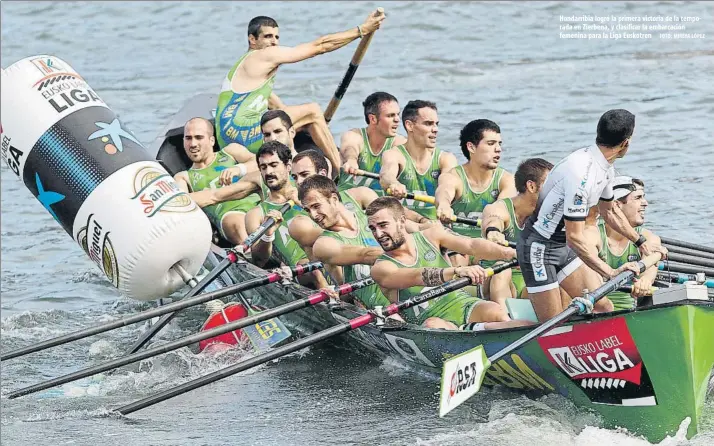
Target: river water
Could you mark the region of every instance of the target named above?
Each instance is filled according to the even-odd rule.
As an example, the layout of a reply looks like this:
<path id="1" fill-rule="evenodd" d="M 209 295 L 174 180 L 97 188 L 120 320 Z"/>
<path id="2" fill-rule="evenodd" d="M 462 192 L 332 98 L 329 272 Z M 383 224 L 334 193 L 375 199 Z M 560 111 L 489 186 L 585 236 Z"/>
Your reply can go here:
<path id="1" fill-rule="evenodd" d="M 616 166 L 622 172 L 646 180 L 649 201 L 648 226 L 661 235 L 714 245 L 712 118 L 714 111 L 714 58 L 712 8 L 709 4 L 692 2 L 620 3 L 392 2 L 383 4 L 389 17 L 375 38 L 331 126 L 334 134 L 363 124 L 360 102 L 375 89 L 392 92 L 403 104 L 414 98 L 436 101 L 441 119 L 439 146 L 458 155 L 458 130 L 469 120 L 484 117 L 500 123 L 505 149 L 502 164 L 511 171 L 527 156 L 541 156 L 555 162 L 574 149 L 593 142 L 597 119 L 607 108 L 627 108 L 638 116 L 631 150 Z M 204 374 L 236 360 L 235 352 L 215 358 L 193 355 L 187 348 L 120 372 L 90 386 L 91 396 L 2 400 L 2 444 L 99 444 L 108 445 L 243 444 L 315 445 L 358 444 L 418 445 L 497 444 L 648 444 L 628 433 L 602 429 L 596 417 L 579 411 L 562 398 L 553 396 L 535 401 L 502 390 L 492 391 L 471 410 L 437 419 L 436 377 L 391 361 L 381 362 L 333 348 L 314 348 L 124 418 L 107 414 L 109 409 Z M 298 3 L 2 2 L 2 67 L 33 54 L 52 53 L 73 65 L 140 140 L 148 144 L 181 104 L 195 93 L 216 91 L 229 68 L 246 48 L 245 31 L 249 18 L 266 14 L 279 20 L 282 44 L 291 46 L 323 34 L 356 26 L 378 5 L 374 2 Z M 5 351 L 148 308 L 119 296 L 79 248 L 2 163 L 2 346 Z M 28 385 L 121 353 L 143 328 L 134 326 L 2 364 L 2 392 Z M 681 32 L 705 33 L 705 38 L 638 39 L 573 39 L 560 37 L 561 15 L 606 17 L 683 16 L 700 18 Z M 354 49 L 357 44 L 280 70 L 275 88 L 285 103 L 318 102 L 325 107 L 343 74 Z M 681 432 L 663 444 L 712 444 L 714 440 L 714 404 L 709 397 L 704 433 L 687 442 Z M 198 328 L 203 314 L 197 310 L 171 324 L 161 338 L 174 339 Z"/>

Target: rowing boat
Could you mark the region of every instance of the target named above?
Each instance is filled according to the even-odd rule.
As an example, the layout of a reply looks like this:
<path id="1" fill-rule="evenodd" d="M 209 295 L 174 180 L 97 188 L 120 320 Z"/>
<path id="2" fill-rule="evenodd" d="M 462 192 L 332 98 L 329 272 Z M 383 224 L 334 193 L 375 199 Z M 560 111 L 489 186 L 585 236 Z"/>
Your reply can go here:
<path id="1" fill-rule="evenodd" d="M 553 394 L 563 395 L 578 406 L 599 414 L 606 428 L 622 428 L 655 442 L 676 433 L 682 422 L 689 421 L 687 436 L 691 437 L 698 432 L 710 380 L 714 377 L 714 300 L 683 300 L 611 313 L 576 317 L 492 365 L 484 381 L 485 386 L 503 386 L 531 397 Z M 434 330 L 388 319 L 379 325 L 371 324 L 346 335 L 347 345 L 380 357 L 391 357 L 437 372 L 447 359 L 481 345 L 489 356 L 526 334 L 532 327 L 478 332 Z M 212 95 L 198 95 L 187 102 L 168 124 L 151 146 L 152 153 L 172 174 L 189 166 L 182 148 L 182 126 L 190 118 L 198 115 L 213 120 L 215 99 Z M 363 314 L 363 310 L 345 303 L 338 307 L 322 304 L 284 315 L 281 319 L 297 336 L 307 336 Z M 272 308 L 309 295 L 311 291 L 293 282 L 272 284 L 245 292 L 244 297 L 256 305 Z M 228 268 L 225 280 L 235 283 L 266 274 L 263 270 L 243 261 Z M 210 268 L 222 260 L 221 248 L 215 247 L 205 265 Z M 524 316 L 514 303 L 512 315 Z"/>

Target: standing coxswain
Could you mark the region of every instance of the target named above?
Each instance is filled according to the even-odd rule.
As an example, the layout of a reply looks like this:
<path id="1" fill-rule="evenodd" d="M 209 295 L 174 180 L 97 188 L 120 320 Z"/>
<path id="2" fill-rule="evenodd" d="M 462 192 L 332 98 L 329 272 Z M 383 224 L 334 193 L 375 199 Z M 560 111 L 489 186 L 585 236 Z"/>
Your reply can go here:
<path id="1" fill-rule="evenodd" d="M 666 255 L 666 249 L 634 230 L 614 201 L 613 183 L 615 177 L 613 163 L 628 152 L 635 125 L 635 116 L 627 110 L 617 109 L 605 112 L 598 122 L 596 143 L 572 153 L 556 165 L 548 176 L 539 194 L 538 202 L 533 215 L 528 220 L 517 244 L 518 259 L 531 301 L 540 321 L 552 318 L 563 310 L 559 286 L 570 296 L 581 296 L 584 290 L 595 290 L 602 281 L 597 275 L 609 280 L 622 271 L 629 270 L 639 275 L 637 262 L 627 262 L 615 270 L 600 259 L 594 246 L 587 241 L 585 221 L 590 209 L 597 205 L 600 213 L 606 223 L 637 246 L 642 256 L 658 251 Z M 603 298 L 595 304 L 595 311 L 611 311 L 614 307 L 609 299 Z"/>

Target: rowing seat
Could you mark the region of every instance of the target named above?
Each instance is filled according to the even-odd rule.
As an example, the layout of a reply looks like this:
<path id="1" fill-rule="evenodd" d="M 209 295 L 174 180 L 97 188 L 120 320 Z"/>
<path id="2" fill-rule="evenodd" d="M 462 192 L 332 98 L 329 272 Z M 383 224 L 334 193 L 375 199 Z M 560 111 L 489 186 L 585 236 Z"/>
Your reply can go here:
<path id="1" fill-rule="evenodd" d="M 515 320 L 526 320 L 537 323 L 538 321 L 537 317 L 531 302 L 529 299 L 524 299 L 506 298 L 505 303 L 510 317 Z"/>

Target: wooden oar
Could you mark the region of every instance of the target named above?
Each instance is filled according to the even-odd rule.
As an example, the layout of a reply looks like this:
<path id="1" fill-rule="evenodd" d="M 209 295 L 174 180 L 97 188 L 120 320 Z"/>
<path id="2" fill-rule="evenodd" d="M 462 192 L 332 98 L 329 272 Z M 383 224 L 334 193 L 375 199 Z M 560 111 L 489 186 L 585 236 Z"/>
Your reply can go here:
<path id="1" fill-rule="evenodd" d="M 162 345 L 113 360 L 14 391 L 5 396 L 10 399 L 34 393 L 114 369 L 178 349 L 182 347 L 236 330 L 310 306 L 329 300 L 329 295 L 321 290 L 307 297 L 225 324 L 212 329 L 193 334 Z M 342 285 L 336 288 L 337 294 L 341 296 L 374 284 L 373 279 L 367 278 L 355 282 Z"/>
<path id="2" fill-rule="evenodd" d="M 126 415 L 169 399 L 235 374 L 244 371 L 336 336 L 364 326 L 374 321 L 378 317 L 373 311 L 368 313 L 278 348 L 188 382 L 168 390 L 118 408 L 116 412 Z M 469 285 L 471 281 L 467 278 L 460 278 L 433 288 L 398 304 L 391 304 L 382 310 L 382 315 L 386 317 L 394 314 Z M 489 276 L 510 268 L 516 265 L 516 261 L 512 261 L 486 270 Z"/>
<path id="3" fill-rule="evenodd" d="M 228 253 L 227 257 L 218 265 L 192 290 L 184 297 L 190 297 L 199 293 L 205 286 L 239 259 L 259 238 L 263 236 L 268 229 L 278 222 L 270 216 L 253 233 L 249 235 L 243 243 L 232 249 Z M 140 349 L 148 342 L 166 325 L 173 319 L 175 313 L 166 314 L 151 326 L 135 343 L 127 353 L 128 354 L 134 353 Z M 291 201 L 287 201 L 279 210 L 282 215 L 295 204 Z M 205 280 L 205 284 L 201 287 L 201 285 Z"/>
<path id="4" fill-rule="evenodd" d="M 44 350 L 101 333 L 126 326 L 169 313 L 174 313 L 183 309 L 240 292 L 279 281 L 282 277 L 278 272 L 272 272 L 265 276 L 259 277 L 209 293 L 202 294 L 175 302 L 120 319 L 48 340 L 26 347 L 2 353 L 0 359 L 5 360 L 23 356 L 32 353 Z M 291 269 L 293 276 L 298 276 L 323 267 L 322 262 L 315 262 L 304 265 L 299 265 Z"/>
<path id="5" fill-rule="evenodd" d="M 694 274 L 702 272 L 708 277 L 714 278 L 714 269 L 698 266 L 694 266 L 665 260 L 659 263 L 658 269 L 664 271 L 672 271 L 682 273 L 690 274 Z"/>
<path id="6" fill-rule="evenodd" d="M 482 345 L 448 359 L 443 365 L 441 384 L 441 395 L 439 416 L 442 417 L 457 407 L 479 391 L 486 372 L 490 365 L 534 339 L 563 323 L 573 315 L 585 313 L 586 309 L 583 303 L 573 300 L 571 304 L 561 313 L 540 325 L 526 335 L 487 358 Z M 635 277 L 634 273 L 628 270 L 620 273 L 591 293 L 584 297 L 594 304 L 611 292 L 616 290 Z M 656 264 L 661 257 L 661 253 L 654 253 L 642 259 L 638 263 L 640 273 L 644 272 L 647 268 Z M 464 382 L 458 379 L 459 374 L 464 377 L 464 368 L 469 378 Z"/>
<path id="7" fill-rule="evenodd" d="M 668 238 L 664 237 L 660 237 L 661 241 L 664 245 L 668 245 L 700 251 L 714 254 L 714 248 L 696 244 L 686 242 Z"/>
<path id="8" fill-rule="evenodd" d="M 344 76 L 327 107 L 324 113 L 325 120 L 329 123 L 333 117 L 364 56 L 370 44 L 375 32 L 363 36 L 352 58 L 348 68 Z M 384 9 L 379 7 L 375 13 L 374 17 L 384 14 Z"/>
<path id="9" fill-rule="evenodd" d="M 714 268 L 714 260 L 710 260 L 693 256 L 681 254 L 673 253 L 668 253 L 668 259 L 672 261 L 684 263 L 692 265 L 703 266 L 711 268 Z"/>

